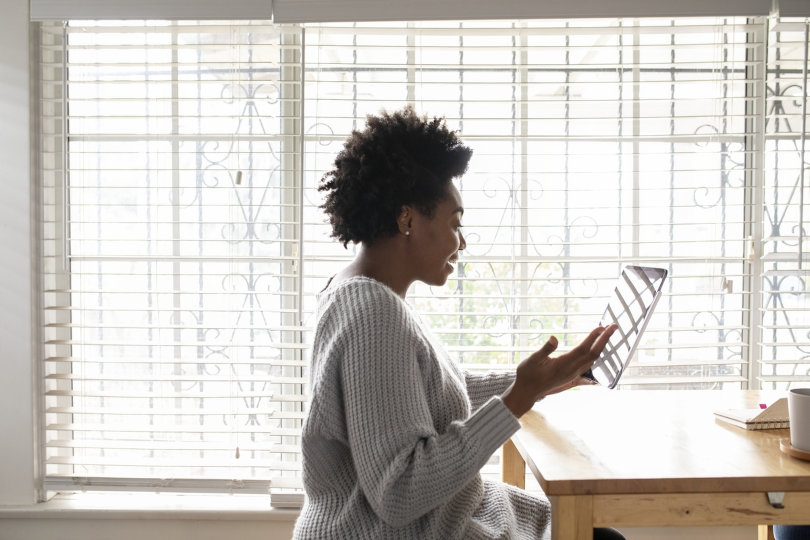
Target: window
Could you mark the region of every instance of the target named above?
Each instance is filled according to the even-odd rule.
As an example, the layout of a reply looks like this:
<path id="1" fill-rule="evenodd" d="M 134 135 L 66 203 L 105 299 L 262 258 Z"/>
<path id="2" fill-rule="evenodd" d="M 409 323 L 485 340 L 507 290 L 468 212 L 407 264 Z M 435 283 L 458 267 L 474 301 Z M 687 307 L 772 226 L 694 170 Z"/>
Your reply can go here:
<path id="1" fill-rule="evenodd" d="M 443 115 L 475 151 L 469 172 L 461 181 L 468 246 L 457 274 L 445 288 L 413 287 L 409 300 L 429 319 L 452 355 L 471 369 L 507 368 L 555 334 L 565 350 L 596 324 L 622 264 L 643 263 L 666 267 L 671 277 L 624 386 L 628 388 L 781 388 L 808 377 L 804 178 L 807 21 L 796 19 L 666 19 L 291 25 L 216 22 L 114 21 L 41 24 L 42 191 L 44 462 L 46 488 L 259 492 L 297 488 L 300 465 L 298 436 L 305 411 L 308 352 L 315 294 L 351 252 L 329 239 L 315 186 L 350 131 L 363 125 L 365 114 L 410 103 L 429 115 Z"/>
<path id="2" fill-rule="evenodd" d="M 132 485 L 149 489 L 267 492 L 268 480 L 276 487 L 297 486 L 298 440 L 305 398 L 301 303 L 300 192 L 295 136 L 299 64 L 292 58 L 299 50 L 282 28 L 257 24 L 233 25 L 170 23 L 76 23 L 65 27 L 43 26 L 43 100 L 46 134 L 44 184 L 47 193 L 45 233 L 46 282 L 45 375 L 46 383 L 47 485 L 93 487 Z"/>
<path id="3" fill-rule="evenodd" d="M 810 320 L 808 316 L 808 251 L 806 223 L 807 215 L 808 155 L 807 135 L 808 75 L 808 20 L 789 19 L 775 23 L 769 36 L 767 93 L 765 107 L 764 162 L 765 189 L 761 208 L 758 203 L 753 209 L 756 222 L 761 222 L 757 211 L 762 210 L 761 231 L 754 235 L 762 241 L 762 257 L 754 260 L 757 275 L 761 274 L 761 298 L 754 300 L 763 315 L 756 320 L 762 324 L 761 347 L 753 350 L 761 357 L 751 359 L 753 369 L 759 368 L 759 378 L 765 388 L 784 388 L 792 381 L 810 381 Z"/>

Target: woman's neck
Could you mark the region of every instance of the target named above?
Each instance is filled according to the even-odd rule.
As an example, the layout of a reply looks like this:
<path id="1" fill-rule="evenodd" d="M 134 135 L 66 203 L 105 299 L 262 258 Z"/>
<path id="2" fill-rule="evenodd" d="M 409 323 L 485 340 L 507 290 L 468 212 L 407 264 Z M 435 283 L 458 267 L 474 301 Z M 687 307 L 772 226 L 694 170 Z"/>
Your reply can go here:
<path id="1" fill-rule="evenodd" d="M 407 291 L 415 279 L 410 276 L 407 258 L 399 245 L 400 239 L 395 237 L 376 241 L 373 245 L 361 244 L 361 249 L 353 261 L 334 276 L 332 283 L 338 282 L 356 276 L 363 276 L 371 278 L 386 285 L 402 298 L 406 297 Z"/>

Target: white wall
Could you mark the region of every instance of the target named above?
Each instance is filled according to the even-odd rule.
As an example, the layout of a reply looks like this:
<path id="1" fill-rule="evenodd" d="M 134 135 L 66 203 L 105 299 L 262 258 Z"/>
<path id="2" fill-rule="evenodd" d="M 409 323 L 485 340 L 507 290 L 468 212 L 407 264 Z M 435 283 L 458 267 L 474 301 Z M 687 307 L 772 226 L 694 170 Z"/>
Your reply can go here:
<path id="1" fill-rule="evenodd" d="M 35 297 L 33 293 L 32 262 L 35 248 L 31 243 L 32 184 L 30 158 L 28 34 L 28 0 L 0 0 L 2 15 L 0 19 L 0 360 L 3 372 L 0 383 L 0 538 L 7 540 L 50 539 L 72 540 L 165 538 L 199 540 L 228 538 L 274 540 L 289 539 L 294 519 L 289 513 L 274 517 L 237 518 L 223 519 L 220 512 L 203 513 L 165 512 L 157 519 L 153 513 L 130 510 L 118 513 L 39 510 L 36 505 L 35 472 L 33 355 L 32 334 Z M 626 530 L 631 540 L 682 538 L 687 535 L 716 540 L 753 540 L 757 536 L 754 528 L 679 529 L 662 529 Z"/>
<path id="2" fill-rule="evenodd" d="M 3 375 L 0 379 L 0 493 L 0 504 L 27 504 L 35 501 L 34 477 L 33 408 L 31 319 L 32 315 L 31 242 L 31 201 L 28 63 L 28 0 L 2 0 L 0 22 L 0 359 Z"/>

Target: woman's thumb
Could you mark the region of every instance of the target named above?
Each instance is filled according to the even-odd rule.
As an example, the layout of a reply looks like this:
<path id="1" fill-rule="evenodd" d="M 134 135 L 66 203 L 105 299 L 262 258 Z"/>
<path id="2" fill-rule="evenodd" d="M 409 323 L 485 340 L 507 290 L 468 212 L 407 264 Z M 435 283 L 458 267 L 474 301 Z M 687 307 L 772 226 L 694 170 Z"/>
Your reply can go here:
<path id="1" fill-rule="evenodd" d="M 555 336 L 551 336 L 537 353 L 542 356 L 547 356 L 551 354 L 557 348 L 558 344 L 557 338 Z"/>

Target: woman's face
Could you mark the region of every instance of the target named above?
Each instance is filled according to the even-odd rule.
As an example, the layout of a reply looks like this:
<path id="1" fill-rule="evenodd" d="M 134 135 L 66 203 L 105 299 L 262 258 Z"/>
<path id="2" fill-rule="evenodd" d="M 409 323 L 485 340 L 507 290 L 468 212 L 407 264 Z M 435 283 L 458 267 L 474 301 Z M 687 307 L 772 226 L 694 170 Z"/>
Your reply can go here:
<path id="1" fill-rule="evenodd" d="M 446 197 L 439 204 L 430 218 L 417 211 L 413 213 L 411 233 L 409 237 L 409 245 L 412 256 L 411 260 L 414 266 L 415 278 L 429 285 L 439 286 L 445 284 L 448 278 L 453 272 L 461 250 L 467 246 L 460 228 L 464 210 L 459 192 L 453 185 L 449 183 Z"/>

